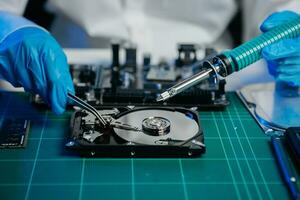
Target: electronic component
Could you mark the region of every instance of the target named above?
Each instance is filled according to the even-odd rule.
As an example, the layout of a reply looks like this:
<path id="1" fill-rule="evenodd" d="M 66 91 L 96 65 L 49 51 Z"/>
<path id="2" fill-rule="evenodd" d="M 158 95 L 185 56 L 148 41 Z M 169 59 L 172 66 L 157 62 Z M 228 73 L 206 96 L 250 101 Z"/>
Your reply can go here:
<path id="1" fill-rule="evenodd" d="M 225 82 L 220 81 L 220 89 L 216 91 L 214 90 L 202 90 L 198 88 L 188 90 L 164 102 L 155 102 L 158 93 L 162 91 L 158 89 L 124 89 L 120 88 L 113 92 L 110 88 L 104 89 L 95 89 L 95 99 L 99 100 L 94 102 L 96 103 L 90 102 L 93 106 L 107 105 L 116 105 L 125 106 L 129 105 L 144 106 L 163 106 L 161 107 L 173 106 L 197 107 L 201 109 L 207 108 L 216 109 L 222 109 L 230 103 L 226 98 L 224 88 Z"/>
<path id="2" fill-rule="evenodd" d="M 196 62 L 197 60 L 197 54 L 196 52 L 199 47 L 197 45 L 193 44 L 179 44 L 178 47 L 178 57 L 175 62 L 175 63 L 177 67 L 181 67 L 186 65 L 190 65 Z"/>
<path id="3" fill-rule="evenodd" d="M 108 118 L 113 121 L 112 126 L 106 127 L 101 126 L 97 121 L 95 116 L 83 110 L 79 110 L 74 113 L 71 120 L 71 133 L 70 138 L 66 144 L 67 148 L 77 152 L 84 156 L 133 157 L 193 157 L 198 156 L 205 152 L 204 137 L 199 121 L 198 114 L 191 110 L 182 108 L 140 107 L 112 107 L 97 110 L 104 118 Z M 134 129 L 131 127 L 137 127 Z"/>
<path id="4" fill-rule="evenodd" d="M 143 57 L 143 66 L 145 71 L 147 71 L 147 66 L 148 68 L 151 64 L 151 55 L 149 54 L 144 54 Z"/>
<path id="5" fill-rule="evenodd" d="M 29 127 L 30 121 L 28 120 L 22 119 L 8 118 L 4 118 L 1 123 L 0 140 L 0 148 L 16 148 L 25 147 L 26 145 L 27 138 Z"/>
<path id="6" fill-rule="evenodd" d="M 122 85 L 122 82 L 120 78 L 120 71 L 119 54 L 119 46 L 121 46 L 117 43 L 113 43 L 112 46 L 112 57 L 111 74 L 111 80 L 110 78 L 111 87 L 114 91 L 118 86 Z"/>
<path id="7" fill-rule="evenodd" d="M 134 72 L 136 72 L 137 68 L 137 56 L 136 47 L 133 45 L 128 45 L 125 49 L 125 54 L 126 58 L 124 66 L 126 69 L 127 70 Z"/>
<path id="8" fill-rule="evenodd" d="M 98 65 L 78 65 L 72 64 L 74 65 L 70 65 L 70 70 L 72 77 L 75 89 L 75 92 L 77 96 L 83 99 L 88 99 L 92 88 L 99 87 L 102 85 L 102 81 L 103 71 L 104 71 L 102 66 Z"/>
<path id="9" fill-rule="evenodd" d="M 168 81 L 176 81 L 177 74 L 176 76 L 175 68 L 170 66 L 167 64 L 162 64 L 164 65 L 152 66 L 150 69 L 147 75 L 146 79 L 149 81 L 163 81 L 161 82 Z"/>

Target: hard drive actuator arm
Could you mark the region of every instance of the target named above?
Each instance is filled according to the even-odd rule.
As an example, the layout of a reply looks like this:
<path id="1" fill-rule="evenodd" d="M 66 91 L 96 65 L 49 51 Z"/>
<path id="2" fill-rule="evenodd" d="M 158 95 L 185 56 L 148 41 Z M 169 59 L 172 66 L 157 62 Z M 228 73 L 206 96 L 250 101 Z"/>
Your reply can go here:
<path id="1" fill-rule="evenodd" d="M 70 93 L 67 94 L 70 99 L 75 102 L 76 105 L 85 110 L 89 112 L 95 116 L 104 127 L 113 127 L 121 129 L 137 131 L 139 131 L 141 130 L 137 127 L 132 126 L 128 124 L 125 124 L 116 120 L 112 117 L 108 115 L 102 115 L 92 106 L 78 97 Z"/>

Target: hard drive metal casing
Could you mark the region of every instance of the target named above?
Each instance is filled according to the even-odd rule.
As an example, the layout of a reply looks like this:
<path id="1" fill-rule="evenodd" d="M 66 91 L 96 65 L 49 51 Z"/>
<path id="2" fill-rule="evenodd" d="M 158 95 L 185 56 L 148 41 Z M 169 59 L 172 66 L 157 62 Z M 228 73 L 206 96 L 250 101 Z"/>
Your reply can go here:
<path id="1" fill-rule="evenodd" d="M 82 137 L 86 127 L 83 126 L 84 111 L 80 110 L 74 112 L 71 119 L 71 134 L 66 144 L 67 149 L 86 157 L 195 157 L 199 156 L 205 152 L 204 138 L 203 131 L 201 128 L 199 118 L 197 113 L 188 109 L 176 107 L 177 108 L 147 107 L 137 107 L 133 108 L 123 107 L 116 108 L 112 107 L 105 107 L 98 110 L 105 110 L 110 111 L 117 109 L 121 112 L 114 117 L 117 119 L 122 116 L 126 115 L 130 113 L 142 110 L 152 110 L 176 112 L 183 113 L 196 122 L 199 128 L 197 133 L 192 137 L 184 141 L 166 140 L 164 144 L 154 145 L 142 144 L 131 141 L 127 141 L 117 135 L 114 130 L 110 128 L 103 130 L 103 134 L 99 140 L 100 142 L 96 143 L 90 142 Z"/>

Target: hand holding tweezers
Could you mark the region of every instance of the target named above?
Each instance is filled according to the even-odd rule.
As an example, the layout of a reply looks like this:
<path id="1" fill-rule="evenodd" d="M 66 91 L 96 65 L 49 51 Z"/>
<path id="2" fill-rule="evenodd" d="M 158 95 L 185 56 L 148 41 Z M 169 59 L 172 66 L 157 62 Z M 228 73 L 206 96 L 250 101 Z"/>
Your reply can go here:
<path id="1" fill-rule="evenodd" d="M 92 106 L 78 97 L 68 92 L 68 94 L 67 94 L 70 99 L 76 103 L 76 105 L 93 114 L 100 122 L 103 126 L 109 125 L 108 124 L 106 120 L 105 120 L 101 114 L 99 114 L 97 110 Z"/>

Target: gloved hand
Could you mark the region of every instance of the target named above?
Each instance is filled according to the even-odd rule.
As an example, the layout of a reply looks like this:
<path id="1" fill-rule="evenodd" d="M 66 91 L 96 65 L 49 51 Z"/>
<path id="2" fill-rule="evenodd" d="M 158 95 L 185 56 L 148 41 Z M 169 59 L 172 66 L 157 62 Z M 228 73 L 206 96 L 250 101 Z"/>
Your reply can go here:
<path id="1" fill-rule="evenodd" d="M 300 86 L 300 37 L 293 39 L 289 39 L 283 40 L 273 44 L 266 47 L 262 50 L 262 54 L 263 58 L 267 61 L 268 67 L 270 74 L 274 76 L 277 82 L 282 82 L 292 87 L 296 86 Z M 264 21 L 260 27 L 261 31 L 266 32 L 275 27 L 295 18 L 300 16 L 298 14 L 290 11 L 285 11 L 281 12 L 277 12 L 271 15 Z"/>
<path id="2" fill-rule="evenodd" d="M 64 112 L 67 101 L 67 92 L 75 93 L 65 55 L 61 48 L 53 37 L 43 29 L 35 27 L 28 27 L 26 28 L 22 28 L 8 35 L 0 44 L 0 74 L 15 87 L 23 86 L 26 91 L 28 91 L 39 94 L 51 107 L 55 114 L 60 114 Z"/>

